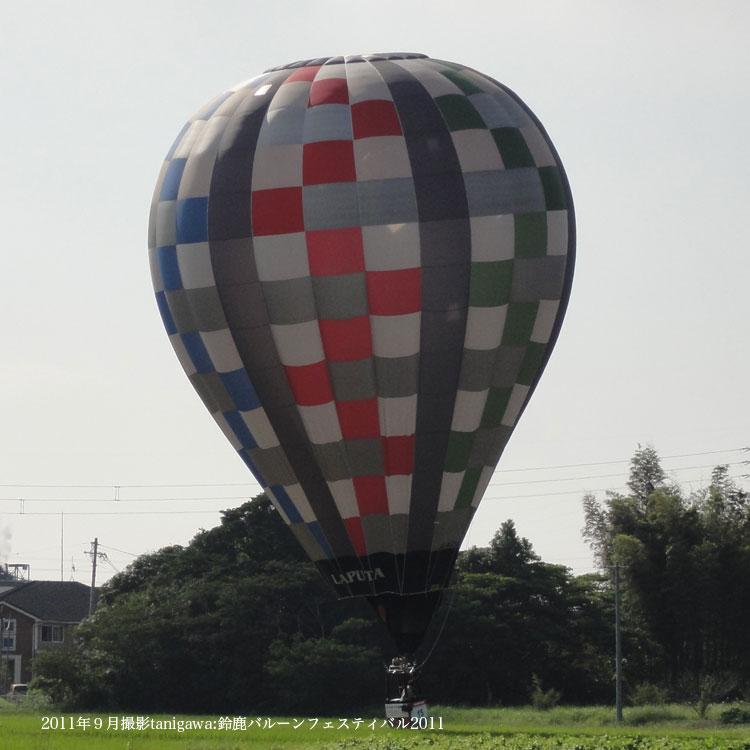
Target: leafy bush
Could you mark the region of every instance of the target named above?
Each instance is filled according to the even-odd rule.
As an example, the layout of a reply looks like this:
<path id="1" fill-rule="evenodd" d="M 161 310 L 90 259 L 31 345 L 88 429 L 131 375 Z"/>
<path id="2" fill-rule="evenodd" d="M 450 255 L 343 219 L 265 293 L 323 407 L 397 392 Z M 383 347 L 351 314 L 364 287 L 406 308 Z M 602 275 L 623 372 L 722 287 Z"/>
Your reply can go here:
<path id="1" fill-rule="evenodd" d="M 719 720 L 724 724 L 750 724 L 750 708 L 743 708 L 736 706 L 720 713 Z"/>
<path id="2" fill-rule="evenodd" d="M 633 706 L 664 705 L 667 701 L 667 694 L 665 690 L 657 685 L 649 682 L 642 682 L 631 689 L 628 694 L 629 701 Z"/>
<path id="3" fill-rule="evenodd" d="M 555 707 L 559 702 L 561 696 L 560 692 L 554 689 L 544 690 L 540 678 L 536 675 L 532 675 L 531 699 L 532 705 L 535 709 L 545 711 Z"/>

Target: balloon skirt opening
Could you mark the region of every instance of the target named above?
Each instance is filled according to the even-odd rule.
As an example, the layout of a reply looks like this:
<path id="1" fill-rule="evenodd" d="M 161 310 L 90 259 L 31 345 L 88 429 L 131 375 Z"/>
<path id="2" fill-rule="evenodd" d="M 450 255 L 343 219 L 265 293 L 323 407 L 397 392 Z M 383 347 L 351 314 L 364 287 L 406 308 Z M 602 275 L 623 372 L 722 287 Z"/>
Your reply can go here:
<path id="1" fill-rule="evenodd" d="M 432 617 L 442 598 L 442 589 L 418 594 L 402 595 L 387 593 L 372 597 L 367 597 L 369 602 L 387 628 L 399 653 L 403 655 L 415 653 L 421 645 L 430 624 Z"/>

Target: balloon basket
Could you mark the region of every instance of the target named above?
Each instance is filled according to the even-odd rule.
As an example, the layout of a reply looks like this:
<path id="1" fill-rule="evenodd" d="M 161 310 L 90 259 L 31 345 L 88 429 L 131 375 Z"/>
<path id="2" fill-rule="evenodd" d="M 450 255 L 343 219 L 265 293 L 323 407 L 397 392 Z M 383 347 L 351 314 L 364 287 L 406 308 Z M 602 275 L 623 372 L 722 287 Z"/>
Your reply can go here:
<path id="1" fill-rule="evenodd" d="M 420 726 L 420 720 L 426 721 L 428 714 L 427 704 L 418 680 L 419 670 L 415 662 L 410 657 L 396 657 L 386 669 L 386 692 L 385 715 L 391 726 L 395 728 L 415 728 Z"/>

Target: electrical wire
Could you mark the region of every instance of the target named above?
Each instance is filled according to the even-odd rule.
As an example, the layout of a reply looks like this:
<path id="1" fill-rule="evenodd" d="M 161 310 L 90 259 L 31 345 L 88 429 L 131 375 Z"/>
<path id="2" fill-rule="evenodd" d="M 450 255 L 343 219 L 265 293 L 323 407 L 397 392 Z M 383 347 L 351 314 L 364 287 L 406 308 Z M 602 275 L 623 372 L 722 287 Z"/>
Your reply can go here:
<path id="1" fill-rule="evenodd" d="M 59 511 L 26 511 L 26 503 L 108 503 L 215 502 L 243 502 L 249 500 L 248 495 L 232 495 L 185 497 L 122 498 L 119 493 L 123 489 L 178 489 L 216 487 L 246 487 L 250 489 L 254 485 L 232 484 L 196 484 L 112 485 L 60 485 L 0 484 L 0 489 L 114 489 L 114 497 L 102 498 L 69 498 L 58 497 L 36 498 L 0 498 L 0 502 L 20 502 L 20 509 L 15 512 L 3 511 L 7 514 L 40 516 L 49 515 L 59 515 Z M 581 488 L 550 492 L 538 492 L 530 494 L 496 496 L 490 489 L 520 485 L 534 485 L 567 482 L 582 482 L 594 479 L 608 479 L 626 476 L 623 472 L 612 474 L 518 480 L 510 482 L 489 481 L 486 499 L 493 501 L 537 500 L 550 497 L 612 491 L 626 491 L 624 486 L 615 487 Z M 171 509 L 167 510 L 129 510 L 65 511 L 66 515 L 152 515 L 161 514 L 178 515 L 215 514 L 221 510 L 198 509 L 194 510 Z M 518 469 L 499 470 L 497 474 L 524 471 L 541 471 L 629 463 L 630 459 L 613 461 L 595 462 Z M 748 452 L 750 448 L 739 448 L 670 455 L 661 460 L 666 460 L 736 452 Z M 713 463 L 664 470 L 670 473 L 716 468 Z M 733 467 L 748 464 L 747 460 L 720 464 Z M 747 476 L 743 474 L 729 478 L 738 479 Z"/>

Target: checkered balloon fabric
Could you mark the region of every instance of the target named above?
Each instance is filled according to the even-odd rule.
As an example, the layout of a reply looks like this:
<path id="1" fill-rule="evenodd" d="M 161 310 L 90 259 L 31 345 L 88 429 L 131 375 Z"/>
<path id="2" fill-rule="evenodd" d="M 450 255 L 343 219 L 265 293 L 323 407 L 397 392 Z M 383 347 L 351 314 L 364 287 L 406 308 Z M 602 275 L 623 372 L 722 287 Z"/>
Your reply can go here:
<path id="1" fill-rule="evenodd" d="M 496 464 L 544 368 L 561 323 L 571 284 L 575 246 L 571 196 L 559 157 L 537 119 L 512 91 L 472 69 L 419 55 L 392 54 L 304 61 L 270 70 L 221 94 L 189 119 L 164 160 L 152 204 L 149 237 L 151 267 L 159 309 L 177 356 L 208 409 L 306 550 L 341 595 L 424 592 L 444 588 L 459 547 Z"/>

